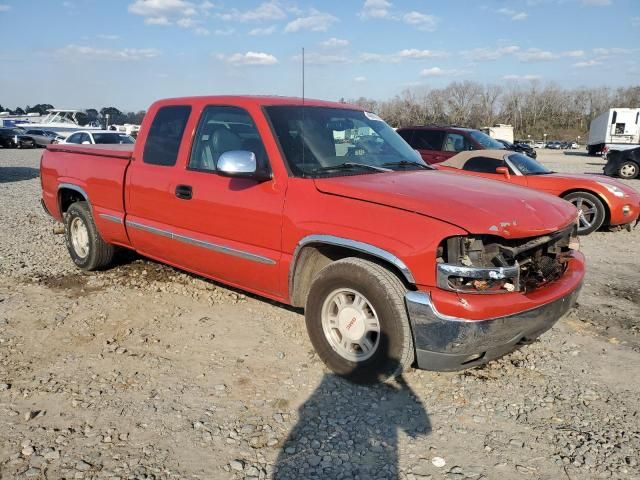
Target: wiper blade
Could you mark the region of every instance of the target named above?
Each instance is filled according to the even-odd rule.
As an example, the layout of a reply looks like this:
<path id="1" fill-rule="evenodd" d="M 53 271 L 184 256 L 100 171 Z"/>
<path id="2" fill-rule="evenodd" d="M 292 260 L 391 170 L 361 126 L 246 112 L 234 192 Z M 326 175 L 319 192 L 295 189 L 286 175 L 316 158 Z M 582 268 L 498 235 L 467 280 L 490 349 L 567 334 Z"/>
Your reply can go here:
<path id="1" fill-rule="evenodd" d="M 350 170 L 359 168 L 371 170 L 381 172 L 387 172 L 391 171 L 390 169 L 367 164 L 363 164 L 355 162 L 346 162 L 331 166 L 319 167 L 313 170 L 313 173 L 327 171 L 339 170 L 343 170 L 347 169 Z"/>
<path id="2" fill-rule="evenodd" d="M 401 166 L 416 166 L 425 169 L 432 169 L 434 168 L 425 164 L 413 161 L 403 160 L 401 161 L 391 162 L 387 162 L 382 165 L 386 167 Z"/>

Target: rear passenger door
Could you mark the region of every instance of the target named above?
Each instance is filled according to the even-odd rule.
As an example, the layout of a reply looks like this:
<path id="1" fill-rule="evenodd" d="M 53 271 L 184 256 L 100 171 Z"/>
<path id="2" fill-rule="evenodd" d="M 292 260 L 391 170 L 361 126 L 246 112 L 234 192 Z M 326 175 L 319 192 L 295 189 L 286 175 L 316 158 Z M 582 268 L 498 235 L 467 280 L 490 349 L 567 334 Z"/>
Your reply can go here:
<path id="1" fill-rule="evenodd" d="M 443 159 L 442 161 L 452 157 L 458 153 L 465 151 L 474 150 L 474 146 L 463 134 L 450 132 L 446 134 L 443 145 L 441 154 Z"/>
<path id="2" fill-rule="evenodd" d="M 442 148 L 445 136 L 445 132 L 440 130 L 425 130 L 417 129 L 413 131 L 413 135 L 410 143 L 412 147 L 418 151 L 423 159 L 428 163 L 438 163 L 447 159 L 447 156 L 443 155 Z"/>

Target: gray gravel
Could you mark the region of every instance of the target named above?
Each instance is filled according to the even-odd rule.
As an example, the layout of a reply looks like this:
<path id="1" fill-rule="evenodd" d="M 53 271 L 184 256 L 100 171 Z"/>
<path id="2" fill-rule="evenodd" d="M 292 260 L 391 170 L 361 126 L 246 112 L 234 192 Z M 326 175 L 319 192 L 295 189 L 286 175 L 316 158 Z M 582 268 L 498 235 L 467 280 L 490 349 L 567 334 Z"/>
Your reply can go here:
<path id="1" fill-rule="evenodd" d="M 51 234 L 54 223 L 39 208 L 38 162 L 40 151 L 0 150 L 0 478 L 149 479 L 520 479 L 640 479 L 640 383 L 640 281 L 639 262 L 640 232 L 598 232 L 582 240 L 590 267 L 578 307 L 539 341 L 485 367 L 457 373 L 408 372 L 400 382 L 374 387 L 353 386 L 326 371 L 313 353 L 299 312 L 131 255 L 109 271 L 90 274 L 79 272 L 68 259 L 62 236 Z M 558 171 L 601 172 L 602 161 L 590 157 L 543 151 L 543 161 Z"/>

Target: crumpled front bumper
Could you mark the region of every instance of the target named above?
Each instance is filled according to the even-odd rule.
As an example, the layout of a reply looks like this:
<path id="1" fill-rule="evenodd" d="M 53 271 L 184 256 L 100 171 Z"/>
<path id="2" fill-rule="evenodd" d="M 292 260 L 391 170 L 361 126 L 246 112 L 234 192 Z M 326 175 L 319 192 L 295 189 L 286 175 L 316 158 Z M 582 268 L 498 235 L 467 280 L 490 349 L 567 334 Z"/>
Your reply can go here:
<path id="1" fill-rule="evenodd" d="M 574 305 L 582 285 L 581 281 L 566 295 L 553 301 L 532 309 L 506 316 L 484 320 L 469 320 L 445 315 L 438 312 L 428 292 L 412 291 L 407 293 L 405 299 L 413 331 L 417 364 L 418 368 L 439 371 L 450 371 L 459 370 L 483 364 L 500 357 L 513 350 L 519 345 L 529 343 L 551 328 Z"/>

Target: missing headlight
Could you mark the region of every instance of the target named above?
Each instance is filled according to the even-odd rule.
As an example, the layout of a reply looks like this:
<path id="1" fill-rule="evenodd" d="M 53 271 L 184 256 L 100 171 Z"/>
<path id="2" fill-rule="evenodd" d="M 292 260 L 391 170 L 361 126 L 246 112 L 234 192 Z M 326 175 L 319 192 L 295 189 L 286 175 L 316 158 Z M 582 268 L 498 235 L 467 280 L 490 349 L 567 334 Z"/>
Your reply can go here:
<path id="1" fill-rule="evenodd" d="M 568 228 L 548 235 L 514 240 L 488 235 L 478 235 L 450 237 L 443 242 L 438 250 L 437 267 L 437 287 L 452 291 L 471 293 L 504 293 L 516 291 L 527 292 L 537 288 L 560 277 L 566 268 L 566 264 L 577 244 L 576 226 L 572 226 Z"/>

